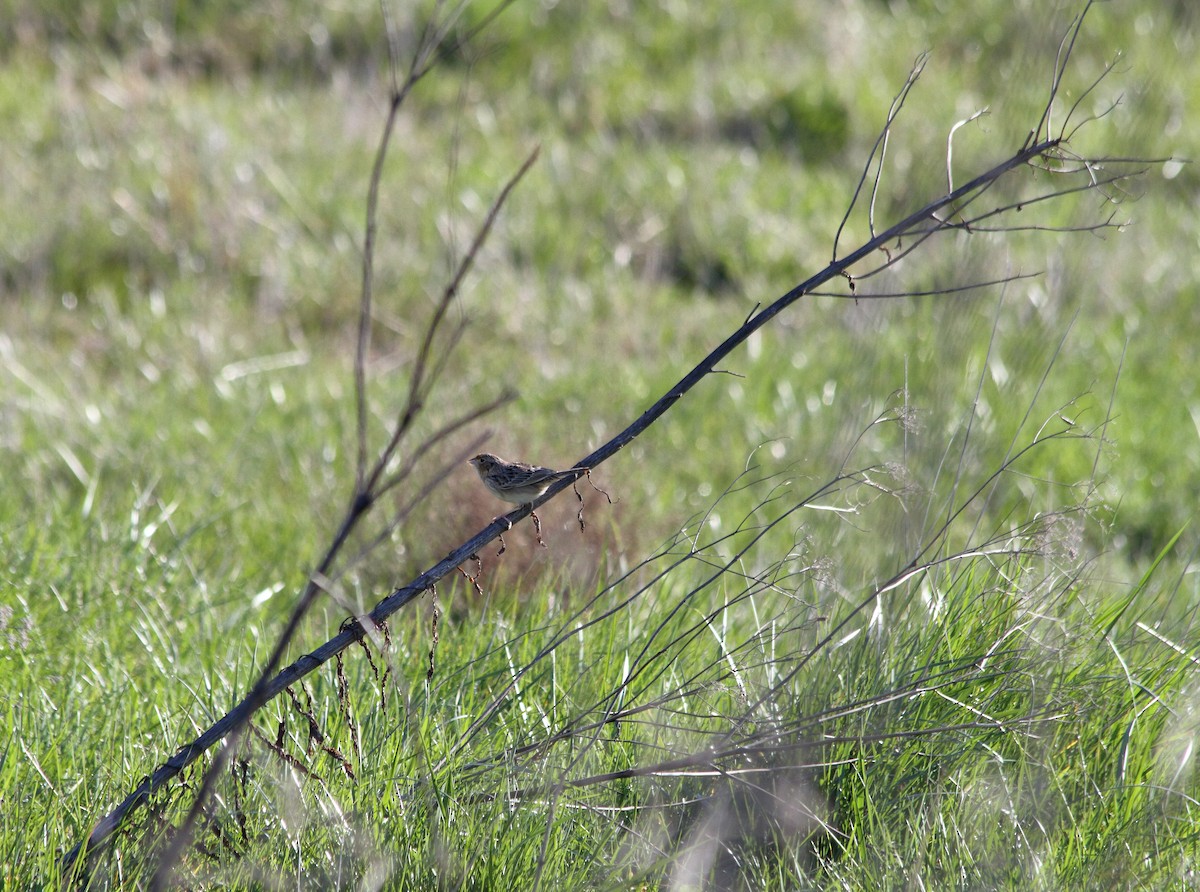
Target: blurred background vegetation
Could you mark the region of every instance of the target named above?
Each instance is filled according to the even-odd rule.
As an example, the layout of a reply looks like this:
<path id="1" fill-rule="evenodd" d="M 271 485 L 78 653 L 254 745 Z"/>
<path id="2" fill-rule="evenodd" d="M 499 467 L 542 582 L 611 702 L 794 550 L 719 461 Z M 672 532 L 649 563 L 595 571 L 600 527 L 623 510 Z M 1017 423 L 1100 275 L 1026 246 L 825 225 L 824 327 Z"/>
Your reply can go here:
<path id="1" fill-rule="evenodd" d="M 447 402 L 513 384 L 523 399 L 497 421 L 497 449 L 565 465 L 619 428 L 760 301 L 767 301 L 827 262 L 834 230 L 889 102 L 919 51 L 933 50 L 927 73 L 893 142 L 877 215 L 887 221 L 942 187 L 947 128 L 985 105 L 989 115 L 957 136 L 955 167 L 972 173 L 1020 140 L 1044 96 L 1059 35 L 1074 6 L 988 3 L 966 16 L 946 16 L 937 4 L 727 5 L 613 4 L 515 6 L 421 86 L 406 109 L 385 185 L 379 272 L 378 411 L 383 418 L 437 284 L 503 179 L 535 143 L 543 158 L 507 211 L 461 306 L 470 321 L 469 347 L 448 376 Z M 386 57 L 379 5 L 367 1 L 340 5 L 180 3 L 7 4 L 0 105 L 4 125 L 0 280 L 8 339 L 4 446 L 26 495 L 9 505 L 77 503 L 97 476 L 96 495 L 121 499 L 144 483 L 146 443 L 163 449 L 153 475 L 167 502 L 202 476 L 213 486 L 302 489 L 320 513 L 339 497 L 366 179 L 385 100 Z M 1200 482 L 1197 436 L 1194 171 L 1189 164 L 1151 164 L 1116 219 L 1133 223 L 1118 235 L 960 239 L 906 261 L 878 290 L 936 288 L 1010 272 L 1044 274 L 1005 291 L 883 303 L 807 300 L 740 358 L 742 379 L 713 380 L 618 464 L 629 529 L 663 513 L 668 527 L 769 439 L 776 459 L 824 468 L 875 405 L 902 387 L 937 441 L 961 419 L 995 320 L 1002 365 L 988 402 L 1024 409 L 1014 382 L 1037 380 L 1053 345 L 1071 327 L 1045 400 L 1084 399 L 1100 420 L 1124 357 L 1104 475 L 1116 549 L 1134 560 L 1153 554 L 1189 519 Z M 1111 61 L 1118 69 L 1086 100 L 1087 112 L 1121 104 L 1080 136 L 1114 155 L 1186 159 L 1197 138 L 1186 114 L 1194 15 L 1186 4 L 1100 5 L 1092 13 L 1072 74 L 1078 92 Z M 1056 208 L 1057 223 L 1096 221 L 1114 212 L 1091 195 Z M 214 506 L 190 497 L 179 508 L 200 518 Z M 840 244 L 851 248 L 864 233 L 853 225 Z M 470 6 L 464 29 L 487 13 Z M 1080 478 L 1081 466 L 1046 471 Z"/>

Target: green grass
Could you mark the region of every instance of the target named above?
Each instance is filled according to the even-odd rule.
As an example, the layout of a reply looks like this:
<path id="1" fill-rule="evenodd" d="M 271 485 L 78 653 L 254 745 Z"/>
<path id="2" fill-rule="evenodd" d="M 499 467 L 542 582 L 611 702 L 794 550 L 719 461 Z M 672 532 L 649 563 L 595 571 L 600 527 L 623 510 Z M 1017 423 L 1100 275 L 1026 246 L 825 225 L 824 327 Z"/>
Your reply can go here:
<path id="1" fill-rule="evenodd" d="M 594 477 L 616 504 L 585 487 L 587 531 L 579 532 L 571 495 L 545 509 L 547 550 L 524 523 L 484 551 L 478 585 L 456 578 L 393 618 L 388 650 L 346 652 L 344 693 L 331 665 L 264 709 L 179 868 L 182 885 L 202 887 L 573 888 L 1188 888 L 1198 847 L 1193 768 L 1197 439 L 1196 173 L 1191 166 L 1151 164 L 1116 212 L 1122 231 L 955 236 L 932 242 L 861 290 L 927 290 L 1021 272 L 1041 275 L 975 294 L 883 301 L 806 298 L 780 317 Z M 83 15 L 0 3 L 0 124 L 0 547 L 0 887 L 58 883 L 58 858 L 140 780 L 244 696 L 346 505 L 354 466 L 353 346 L 367 180 L 387 97 L 378 4 L 100 5 Z M 938 3 L 859 2 L 785 12 L 770 5 L 518 4 L 419 85 L 401 115 L 381 194 L 370 412 L 376 442 L 392 424 L 434 298 L 499 188 L 536 144 L 541 157 L 505 208 L 452 313 L 469 326 L 416 433 L 513 387 L 519 399 L 448 445 L 492 428 L 488 449 L 566 466 L 620 430 L 748 315 L 827 263 L 838 223 L 891 100 L 921 51 L 932 57 L 892 139 L 876 215 L 885 224 L 944 190 L 947 129 L 986 104 L 990 113 L 955 137 L 956 182 L 1016 149 L 1036 117 L 1070 7 L 989 2 L 952 16 Z M 1195 15 L 1187 4 L 1128 3 L 1092 9 L 1068 81 L 1071 100 L 1120 52 L 1120 63 L 1081 110 L 1116 109 L 1081 132 L 1078 147 L 1097 154 L 1195 158 Z M 292 657 L 335 632 L 349 603 L 370 605 L 483 526 L 498 510 L 463 467 L 306 621 Z M 164 834 L 189 808 L 206 758 L 141 811 L 93 865 L 98 889 L 144 884 Z M 1023 214 L 1059 226 L 1104 219 L 1114 208 L 1091 194 Z M 874 594 L 928 544 L 926 571 Z M 861 213 L 841 239 L 843 252 L 867 235 Z M 711 761 L 671 764 L 715 745 Z M 1005 466 L 1042 431 L 1055 435 Z"/>

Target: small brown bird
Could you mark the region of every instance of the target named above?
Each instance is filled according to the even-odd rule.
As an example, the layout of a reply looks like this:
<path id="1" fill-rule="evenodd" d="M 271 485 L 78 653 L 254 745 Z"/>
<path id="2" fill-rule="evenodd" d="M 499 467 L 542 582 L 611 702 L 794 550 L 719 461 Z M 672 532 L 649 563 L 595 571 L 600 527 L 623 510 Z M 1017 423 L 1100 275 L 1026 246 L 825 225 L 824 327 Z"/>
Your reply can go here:
<path id="1" fill-rule="evenodd" d="M 489 453 L 481 453 L 469 460 L 486 487 L 495 495 L 501 499 L 514 504 L 523 505 L 531 503 L 539 497 L 556 481 L 576 474 L 587 469 L 578 467 L 560 471 L 518 462 L 510 462 Z"/>

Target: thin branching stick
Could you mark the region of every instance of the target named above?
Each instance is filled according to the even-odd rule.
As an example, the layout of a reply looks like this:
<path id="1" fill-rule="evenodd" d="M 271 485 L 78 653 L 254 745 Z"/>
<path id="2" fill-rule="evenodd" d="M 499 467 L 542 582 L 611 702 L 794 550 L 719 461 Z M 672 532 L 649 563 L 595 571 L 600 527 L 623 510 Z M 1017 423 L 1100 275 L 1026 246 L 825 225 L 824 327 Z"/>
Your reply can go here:
<path id="1" fill-rule="evenodd" d="M 215 743 L 241 729 L 260 706 L 337 655 L 472 558 L 479 549 L 586 473 L 620 451 L 670 410 L 686 393 L 715 371 L 724 358 L 791 305 L 835 279 L 853 280 L 851 270 L 880 251 L 889 257 L 875 272 L 898 261 L 887 252 L 889 245 L 914 235 L 923 240 L 938 232 L 962 229 L 971 232 L 969 225 L 947 221 L 1014 171 L 1027 166 L 1046 168 L 1065 175 L 1082 172 L 1090 178 L 1083 187 L 1067 186 L 981 214 L 975 220 L 1019 209 L 1026 203 L 1064 197 L 1079 189 L 1096 189 L 1105 181 L 1093 176 L 1102 159 L 1070 158 L 1078 166 L 1066 170 L 1060 163 L 1068 156 L 1065 133 L 1048 131 L 1051 110 L 1057 99 L 1064 72 L 1089 3 L 1060 52 L 1052 87 L 1041 119 L 1018 151 L 959 187 L 931 201 L 876 235 L 861 245 L 757 311 L 624 430 L 573 466 L 581 470 L 550 487 L 534 504 L 522 506 L 496 520 L 411 581 L 393 590 L 366 615 L 350 618 L 337 635 L 268 679 L 277 662 L 269 660 L 262 678 L 245 700 L 193 742 L 183 747 L 97 825 L 86 843 L 89 850 L 108 838 L 129 813 Z M 412 421 L 406 413 L 424 402 L 429 336 L 422 348 L 423 361 L 411 383 L 409 404 L 401 413 L 380 461 L 369 467 L 366 456 L 365 368 L 369 342 L 370 298 L 370 269 L 364 266 L 364 296 L 355 369 L 359 403 L 359 459 L 356 469 L 355 497 L 326 557 L 314 572 L 314 581 L 325 576 L 357 521 L 378 494 L 390 457 Z M 944 558 L 922 562 L 923 556 L 971 499 L 966 500 L 922 551 L 889 585 L 880 588 L 875 598 L 939 564 Z M 304 610 L 323 588 L 311 581 L 280 642 L 289 641 Z M 771 690 L 751 704 L 746 715 L 751 715 L 801 670 L 808 659 L 801 659 Z M 874 599 L 869 597 L 824 638 L 825 645 Z M 210 769 L 190 820 L 194 820 L 217 772 Z M 409 72 L 410 81 L 427 73 L 434 56 L 427 56 Z M 453 298 L 462 275 L 455 275 L 445 295 Z M 532 162 L 532 156 L 502 194 L 503 198 Z M 369 221 L 367 247 L 374 246 L 374 216 Z M 82 847 L 77 846 L 63 861 L 74 864 Z M 911 84 L 907 84 L 894 105 L 902 106 Z M 497 203 L 483 228 L 488 229 L 501 202 Z M 1005 469 L 1035 443 L 1010 457 Z M 460 269 L 464 274 L 474 254 L 469 254 Z M 388 128 L 395 122 L 395 111 L 389 108 Z M 1038 438 L 1037 442 L 1064 434 L 1057 432 Z M 221 749 L 213 766 L 224 761 Z M 881 141 L 893 123 L 890 117 Z"/>
<path id="2" fill-rule="evenodd" d="M 242 730 L 257 710 L 287 687 L 273 685 L 282 658 L 313 603 L 341 573 L 334 571 L 345 545 L 380 496 L 410 475 L 416 463 L 438 442 L 512 398 L 507 392 L 489 403 L 468 410 L 432 434 L 429 442 L 418 445 L 398 470 L 387 473 L 399 447 L 423 407 L 440 365 L 430 362 L 434 340 L 458 291 L 509 195 L 537 158 L 536 148 L 506 184 L 478 228 L 470 249 L 460 260 L 427 326 L 411 377 L 408 398 L 386 444 L 373 464 L 368 465 L 366 370 L 371 334 L 375 248 L 379 194 L 385 162 L 401 105 L 418 82 L 443 58 L 488 25 L 512 0 L 503 0 L 481 23 L 456 42 L 446 40 L 463 6 L 428 22 L 417 45 L 405 81 L 397 84 L 396 43 L 389 28 L 389 58 L 392 83 L 387 112 L 368 187 L 362 278 L 354 370 L 357 418 L 357 458 L 352 496 L 347 509 L 322 558 L 318 562 L 250 692 L 235 708 L 192 742 L 184 746 L 140 783 L 122 802 L 94 825 L 86 840 L 71 848 L 60 862 L 68 875 L 81 863 L 82 856 L 102 848 L 133 812 L 148 802 L 151 796 L 219 741 L 228 738 L 207 769 L 188 814 L 162 854 L 150 886 L 164 889 L 170 882 L 170 871 L 190 842 L 191 836 Z M 445 479 L 450 469 L 445 468 L 423 492 Z M 384 2 L 385 21 L 390 21 Z"/>

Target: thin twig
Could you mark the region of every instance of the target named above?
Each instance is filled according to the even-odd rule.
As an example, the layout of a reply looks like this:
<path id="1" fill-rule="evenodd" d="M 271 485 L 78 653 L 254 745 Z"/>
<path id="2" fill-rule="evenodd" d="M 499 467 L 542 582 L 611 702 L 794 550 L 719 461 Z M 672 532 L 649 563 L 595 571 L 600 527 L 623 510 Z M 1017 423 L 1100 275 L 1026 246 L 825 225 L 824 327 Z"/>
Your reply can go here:
<path id="1" fill-rule="evenodd" d="M 222 739 L 229 738 L 227 745 L 218 749 L 206 771 L 188 813 L 161 854 L 150 888 L 163 889 L 171 883 L 171 872 L 188 845 L 239 736 L 259 708 L 308 672 L 275 675 L 284 655 L 310 607 L 336 575 L 332 570 L 351 534 L 379 496 L 378 484 L 399 441 L 421 406 L 410 401 L 390 439 L 387 447 L 368 475 L 367 458 L 366 364 L 370 341 L 377 213 L 383 168 L 401 104 L 418 81 L 428 73 L 440 56 L 435 51 L 445 38 L 457 13 L 438 22 L 429 21 L 416 50 L 407 79 L 397 88 L 395 84 L 395 59 L 392 55 L 393 89 L 368 188 L 363 267 L 354 372 L 356 389 L 357 451 L 353 496 L 333 538 L 312 573 L 250 692 L 232 711 L 161 765 L 116 807 L 97 822 L 85 841 L 75 846 L 60 860 L 65 873 L 74 870 L 84 853 L 92 853 L 105 844 L 132 812 L 146 803 L 151 795 Z M 454 297 L 508 195 L 536 158 L 536 148 L 497 199 L 445 292 L 445 298 L 427 327 L 416 377 L 423 375 L 434 333 L 444 317 L 447 302 Z M 341 635 L 343 646 L 327 652 L 325 660 L 364 635 L 364 627 L 357 622 Z M 427 382 L 423 381 L 409 391 L 421 395 Z M 389 33 L 389 53 L 394 53 L 395 42 Z M 482 410 L 466 413 L 465 418 L 478 417 Z M 507 398 L 503 397 L 489 405 L 494 407 Z M 274 684 L 285 676 L 292 681 Z M 509 4 L 499 4 L 496 14 Z"/>
<path id="2" fill-rule="evenodd" d="M 877 164 L 877 171 L 873 186 L 877 187 L 890 128 L 903 105 L 909 93 L 921 75 L 929 57 L 929 53 L 922 53 L 913 64 L 905 84 L 893 100 L 883 127 L 870 152 L 846 211 L 835 233 L 833 244 L 832 261 L 836 262 L 838 247 L 842 233 L 860 196 L 872 165 Z M 872 197 L 871 226 L 871 234 L 874 235 L 873 211 L 874 199 Z"/>

